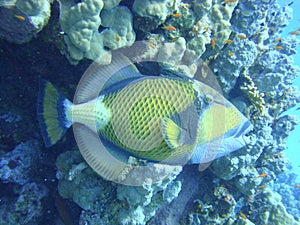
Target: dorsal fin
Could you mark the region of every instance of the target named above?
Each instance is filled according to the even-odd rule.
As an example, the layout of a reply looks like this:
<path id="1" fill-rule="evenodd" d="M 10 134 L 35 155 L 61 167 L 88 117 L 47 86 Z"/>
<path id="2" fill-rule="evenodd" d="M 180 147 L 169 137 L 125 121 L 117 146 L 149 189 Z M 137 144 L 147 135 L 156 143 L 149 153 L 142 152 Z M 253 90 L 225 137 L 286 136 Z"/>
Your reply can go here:
<path id="1" fill-rule="evenodd" d="M 97 97 L 101 91 L 105 90 L 116 83 L 121 82 L 128 79 L 138 78 L 142 77 L 142 76 L 137 69 L 134 64 L 132 64 L 128 58 L 123 55 L 119 54 L 113 54 L 111 63 L 107 65 L 100 65 L 94 61 L 85 72 L 78 85 L 74 98 L 74 103 L 76 104 L 88 101 Z"/>
<path id="2" fill-rule="evenodd" d="M 209 67 L 205 62 L 202 61 L 197 64 L 199 64 L 196 72 L 193 77 L 190 77 L 185 71 L 181 70 L 180 71 L 172 70 L 172 66 L 167 64 L 168 65 L 160 65 L 162 66 L 161 71 L 161 76 L 176 79 L 189 80 L 193 79 L 205 84 L 214 89 L 222 95 L 223 95 L 222 89 L 216 77 Z"/>
<path id="3" fill-rule="evenodd" d="M 166 77 L 175 79 L 188 80 L 192 78 L 190 77 L 183 71 L 178 71 L 170 69 L 171 66 L 168 66 L 164 67 L 164 65 L 162 69 L 161 67 L 161 75 L 159 76 Z"/>
<path id="4" fill-rule="evenodd" d="M 199 62 L 198 68 L 194 76 L 194 79 L 199 81 L 205 84 L 214 89 L 222 95 L 223 95 L 223 92 L 221 87 L 215 75 L 211 70 L 207 64 L 208 63 L 201 61 L 203 62 Z"/>

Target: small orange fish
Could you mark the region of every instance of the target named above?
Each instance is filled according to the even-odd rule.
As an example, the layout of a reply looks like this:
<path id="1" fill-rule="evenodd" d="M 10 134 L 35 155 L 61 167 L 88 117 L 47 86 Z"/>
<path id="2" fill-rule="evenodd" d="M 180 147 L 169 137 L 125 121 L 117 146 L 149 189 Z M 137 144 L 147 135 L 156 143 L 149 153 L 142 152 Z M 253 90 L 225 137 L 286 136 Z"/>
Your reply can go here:
<path id="1" fill-rule="evenodd" d="M 261 185 L 257 187 L 260 189 L 262 189 L 266 187 L 266 185 Z"/>
<path id="2" fill-rule="evenodd" d="M 296 188 L 300 188 L 300 184 L 296 184 L 295 187 Z"/>
<path id="3" fill-rule="evenodd" d="M 174 26 L 170 25 L 166 26 L 164 26 L 161 28 L 169 31 L 176 31 L 176 28 Z"/>
<path id="4" fill-rule="evenodd" d="M 265 173 L 263 173 L 258 176 L 256 177 L 259 178 L 266 177 L 268 175 Z"/>
<path id="5" fill-rule="evenodd" d="M 274 41 L 274 43 L 277 43 L 281 41 L 283 39 L 281 38 L 276 38 Z"/>
<path id="6" fill-rule="evenodd" d="M 216 43 L 214 39 L 212 37 L 211 41 L 212 49 L 216 49 L 215 48 Z"/>
<path id="7" fill-rule="evenodd" d="M 179 13 L 173 13 L 175 14 L 171 14 L 170 16 L 177 17 L 181 17 L 181 14 Z"/>
<path id="8" fill-rule="evenodd" d="M 233 3 L 237 1 L 238 0 L 224 0 L 224 3 Z"/>
<path id="9" fill-rule="evenodd" d="M 293 32 L 289 32 L 289 34 L 298 36 L 299 34 L 299 32 L 297 31 L 291 31 Z"/>
<path id="10" fill-rule="evenodd" d="M 284 48 L 281 46 L 275 46 L 273 47 L 277 50 L 282 50 Z"/>
<path id="11" fill-rule="evenodd" d="M 118 41 L 120 41 L 120 38 L 117 34 L 115 40 Z"/>
<path id="12" fill-rule="evenodd" d="M 235 56 L 235 54 L 231 52 L 228 52 L 228 56 L 231 57 Z"/>
<path id="13" fill-rule="evenodd" d="M 243 219 L 247 219 L 247 217 L 244 213 L 240 212 L 239 214 L 241 218 L 242 217 Z"/>
<path id="14" fill-rule="evenodd" d="M 247 39 L 246 35 L 238 35 L 238 38 L 243 39 Z"/>
<path id="15" fill-rule="evenodd" d="M 233 42 L 233 40 L 229 39 L 227 40 L 226 40 L 223 42 L 229 44 Z"/>
<path id="16" fill-rule="evenodd" d="M 25 20 L 25 17 L 24 17 L 20 15 L 15 15 L 16 18 L 23 21 Z"/>
<path id="17" fill-rule="evenodd" d="M 168 26 L 163 26 L 162 28 L 169 31 L 176 31 L 176 28 L 175 27 L 171 25 L 166 25 Z"/>
<path id="18" fill-rule="evenodd" d="M 152 48 L 155 49 L 156 47 L 152 42 L 148 41 L 145 42 Z"/>

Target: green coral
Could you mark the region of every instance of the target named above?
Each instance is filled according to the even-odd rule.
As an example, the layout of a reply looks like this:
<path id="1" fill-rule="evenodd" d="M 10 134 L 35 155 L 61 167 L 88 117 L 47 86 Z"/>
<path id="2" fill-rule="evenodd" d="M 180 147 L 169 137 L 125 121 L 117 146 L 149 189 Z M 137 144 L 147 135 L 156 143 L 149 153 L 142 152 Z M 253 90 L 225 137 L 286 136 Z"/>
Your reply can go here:
<path id="1" fill-rule="evenodd" d="M 102 0 L 85 0 L 77 4 L 70 6 L 71 2 L 67 1 L 61 1 L 61 7 L 60 24 L 63 31 L 66 35 L 64 36 L 65 42 L 68 48 L 68 52 L 69 60 L 74 63 L 84 58 L 91 49 L 91 43 L 95 37 L 95 33 L 98 33 L 98 29 L 101 23 L 101 20 L 99 15 L 103 6 Z M 100 45 L 98 48 L 101 49 Z"/>
<path id="2" fill-rule="evenodd" d="M 48 2 L 47 0 L 43 0 L 37 1 L 34 0 L 20 1 L 21 0 L 17 1 L 16 5 L 21 11 L 29 16 L 33 16 L 39 13 L 43 7 L 43 5 L 47 3 Z"/>
<path id="3" fill-rule="evenodd" d="M 104 7 L 102 8 L 109 10 L 113 9 L 114 7 L 118 6 L 121 1 L 122 0 L 102 0 L 104 4 Z"/>
<path id="4" fill-rule="evenodd" d="M 172 26 L 176 28 L 176 30 L 175 31 L 163 30 L 164 36 L 166 39 L 166 41 L 173 41 L 180 37 L 186 37 L 188 36 L 190 31 L 196 20 L 196 17 L 194 12 L 188 7 L 184 4 L 180 4 L 175 6 L 172 14 L 168 15 L 162 26 Z"/>
<path id="5" fill-rule="evenodd" d="M 260 198 L 262 200 L 258 202 L 261 204 L 257 204 L 256 207 L 252 213 L 252 214 L 256 215 L 255 218 L 255 224 L 260 225 L 265 224 L 280 225 L 284 224 L 295 225 L 299 225 L 300 223 L 300 222 L 295 221 L 295 220 L 292 215 L 288 214 L 284 206 L 281 201 L 281 197 L 278 193 L 274 192 L 267 188 L 262 191 Z"/>
<path id="6" fill-rule="evenodd" d="M 115 7 L 114 9 L 110 10 L 106 10 L 102 11 L 101 15 L 102 21 L 102 26 L 110 29 L 106 29 L 99 34 L 104 37 L 103 38 L 103 45 L 108 48 L 112 50 L 127 46 L 129 46 L 133 44 L 135 40 L 135 33 L 133 30 L 131 22 L 132 21 L 132 17 L 131 13 L 129 9 L 125 7 Z M 121 20 L 118 18 L 122 18 Z"/>
<path id="7" fill-rule="evenodd" d="M 164 43 L 164 45 L 160 48 L 157 59 L 158 59 L 159 62 L 163 62 L 170 65 L 173 69 L 174 65 L 176 65 L 181 66 L 179 65 L 178 65 L 182 58 L 186 49 L 186 42 L 184 38 L 179 38 L 174 42 L 168 43 Z"/>
<path id="8" fill-rule="evenodd" d="M 188 50 L 191 52 L 188 54 L 195 53 L 191 56 L 196 59 L 199 57 L 206 51 L 207 46 L 209 46 L 209 50 L 213 52 L 208 54 L 216 54 L 218 50 L 224 46 L 226 41 L 229 37 L 232 31 L 231 26 L 230 20 L 232 16 L 233 11 L 238 3 L 238 1 L 227 3 L 224 4 L 224 0 L 220 0 L 212 2 L 211 0 L 201 1 L 203 0 L 193 1 L 193 8 L 196 13 L 198 20 L 192 28 L 193 36 L 195 36 L 191 41 L 193 44 L 188 43 Z M 196 46 L 200 47 L 198 50 Z"/>
<path id="9" fill-rule="evenodd" d="M 205 15 L 209 12 L 211 8 L 213 3 L 212 4 L 212 0 L 207 0 L 203 1 L 197 0 L 199 1 L 193 1 L 193 9 L 195 13 L 196 14 L 198 19 L 202 18 Z"/>
<path id="10" fill-rule="evenodd" d="M 67 0 L 61 0 L 61 9 L 60 24 L 64 34 L 64 39 L 67 46 L 67 51 L 65 52 L 70 62 L 75 64 L 84 58 L 95 60 L 99 63 L 104 64 L 110 63 L 111 55 L 110 50 L 132 45 L 135 40 L 135 33 L 132 27 L 132 16 L 130 10 L 125 7 L 117 6 L 118 1 L 110 2 L 105 1 L 105 5 L 102 0 L 83 0 L 82 2 L 75 4 Z M 98 32 L 101 25 L 104 28 L 102 32 Z"/>
<path id="11" fill-rule="evenodd" d="M 232 16 L 233 11 L 237 5 L 239 1 L 228 2 L 230 3 L 225 3 L 225 5 L 223 5 L 224 1 L 223 0 L 219 0 L 217 3 L 212 6 L 210 19 L 211 19 L 213 25 L 212 29 L 212 33 L 213 37 L 218 44 L 218 45 L 222 45 L 221 46 L 225 44 L 224 41 L 228 39 L 231 32 L 232 31 L 231 26 L 230 20 Z"/>
<path id="12" fill-rule="evenodd" d="M 151 23 L 153 23 L 148 27 L 151 27 L 151 29 L 155 28 L 166 20 L 167 16 L 172 13 L 173 8 L 172 7 L 174 3 L 174 0 L 135 0 L 133 6 L 133 11 L 140 17 L 144 18 Z M 148 30 L 147 27 L 141 27 L 142 30 Z"/>

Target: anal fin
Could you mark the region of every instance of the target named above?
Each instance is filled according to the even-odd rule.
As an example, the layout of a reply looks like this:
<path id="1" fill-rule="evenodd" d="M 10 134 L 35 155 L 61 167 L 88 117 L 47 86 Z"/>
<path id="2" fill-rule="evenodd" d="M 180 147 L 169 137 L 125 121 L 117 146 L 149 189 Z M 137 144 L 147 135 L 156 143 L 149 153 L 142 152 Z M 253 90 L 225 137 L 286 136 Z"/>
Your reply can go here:
<path id="1" fill-rule="evenodd" d="M 127 166 L 126 164 L 113 157 L 106 149 L 102 143 L 98 135 L 87 127 L 83 125 L 75 123 L 73 126 L 75 138 L 78 146 L 83 157 L 90 166 L 96 172 L 104 178 L 111 181 L 118 181 L 118 177 Z"/>

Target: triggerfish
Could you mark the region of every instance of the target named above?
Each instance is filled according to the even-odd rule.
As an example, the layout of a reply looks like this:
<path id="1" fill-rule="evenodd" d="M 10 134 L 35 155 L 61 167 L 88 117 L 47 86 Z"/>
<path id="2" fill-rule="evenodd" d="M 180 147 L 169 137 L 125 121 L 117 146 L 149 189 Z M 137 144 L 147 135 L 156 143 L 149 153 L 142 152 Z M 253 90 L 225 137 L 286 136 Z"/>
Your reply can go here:
<path id="1" fill-rule="evenodd" d="M 48 81 L 41 81 L 38 103 L 38 117 L 44 142 L 47 147 L 51 146 L 61 139 L 68 128 L 73 125 L 75 137 L 80 150 L 87 163 L 99 174 L 106 179 L 114 181 L 119 180 L 129 164 L 133 167 L 146 166 L 157 163 L 163 165 L 204 164 L 245 146 L 247 142 L 246 134 L 252 129 L 252 125 L 247 118 L 240 113 L 238 109 L 213 88 L 180 72 L 175 72 L 169 69 L 161 70 L 161 74 L 155 75 L 143 75 L 128 58 L 122 55 L 114 55 L 110 65 L 100 66 L 95 63 L 88 68 L 78 86 L 73 103 L 65 98 L 57 88 Z M 134 159 L 136 163 L 128 163 Z"/>

